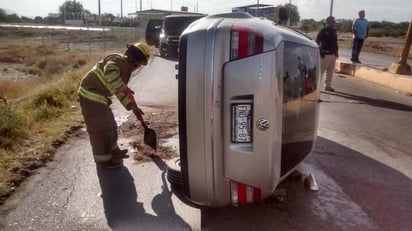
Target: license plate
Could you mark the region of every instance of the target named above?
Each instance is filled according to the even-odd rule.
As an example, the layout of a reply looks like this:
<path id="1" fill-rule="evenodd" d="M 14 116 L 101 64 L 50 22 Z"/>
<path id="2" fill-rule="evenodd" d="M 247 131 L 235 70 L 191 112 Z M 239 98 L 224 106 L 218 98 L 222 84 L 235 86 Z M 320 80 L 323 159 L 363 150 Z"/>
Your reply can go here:
<path id="1" fill-rule="evenodd" d="M 251 143 L 252 141 L 252 104 L 243 104 L 238 103 L 240 104 L 233 104 L 231 105 L 232 109 L 231 118 L 232 116 L 231 123 L 231 130 L 232 142 L 237 143 Z"/>

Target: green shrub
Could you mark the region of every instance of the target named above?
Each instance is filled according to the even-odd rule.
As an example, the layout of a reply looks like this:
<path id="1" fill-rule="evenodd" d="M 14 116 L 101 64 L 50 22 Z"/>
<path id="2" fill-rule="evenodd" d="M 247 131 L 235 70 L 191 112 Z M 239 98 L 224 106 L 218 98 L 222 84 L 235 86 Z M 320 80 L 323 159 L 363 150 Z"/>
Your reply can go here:
<path id="1" fill-rule="evenodd" d="M 32 104 L 33 108 L 37 108 L 41 106 L 49 106 L 59 108 L 63 107 L 64 100 L 62 98 L 60 92 L 59 92 L 56 90 L 48 90 L 50 91 L 45 91 L 34 96 L 32 100 Z"/>
<path id="2" fill-rule="evenodd" d="M 41 121 L 45 121 L 51 119 L 57 118 L 58 117 L 63 113 L 61 109 L 57 108 L 54 106 L 49 105 L 48 103 L 45 103 L 41 105 L 38 105 L 38 107 L 34 108 L 32 113 L 33 117 L 32 119 L 38 122 Z"/>
<path id="3" fill-rule="evenodd" d="M 0 106 L 0 148 L 11 149 L 15 142 L 20 140 L 26 136 L 25 127 L 26 123 L 25 119 L 10 107 L 8 106 Z"/>

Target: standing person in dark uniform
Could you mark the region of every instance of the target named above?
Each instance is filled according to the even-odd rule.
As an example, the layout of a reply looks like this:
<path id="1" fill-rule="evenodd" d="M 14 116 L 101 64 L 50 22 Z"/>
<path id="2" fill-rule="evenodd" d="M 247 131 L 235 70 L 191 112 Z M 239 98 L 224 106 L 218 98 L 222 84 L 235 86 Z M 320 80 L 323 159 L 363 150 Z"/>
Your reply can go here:
<path id="1" fill-rule="evenodd" d="M 139 109 L 133 98 L 134 92 L 126 86 L 131 76 L 132 72 L 142 65 L 147 65 L 151 55 L 150 47 L 143 43 L 138 43 L 134 45 L 128 44 L 125 54 L 111 54 L 100 61 L 87 73 L 80 83 L 79 94 L 81 108 L 91 143 L 94 160 L 98 167 L 115 168 L 122 166 L 122 159 L 127 157 L 127 150 L 121 150 L 117 143 L 118 136 L 117 127 L 114 116 L 110 107 L 111 102 L 110 97 L 115 95 L 127 110 L 132 110 L 135 115 L 140 119 L 144 113 Z"/>
<path id="2" fill-rule="evenodd" d="M 368 21 L 365 17 L 365 12 L 366 11 L 362 10 L 358 12 L 359 18 L 355 19 L 352 26 L 353 37 L 352 52 L 351 61 L 355 63 L 361 63 L 359 59 L 359 56 L 364 43 L 364 40 L 368 37 L 369 29 Z"/>
<path id="3" fill-rule="evenodd" d="M 324 90 L 329 91 L 335 91 L 331 86 L 332 80 L 332 76 L 334 72 L 335 68 L 335 63 L 338 56 L 337 32 L 334 28 L 335 23 L 335 19 L 333 16 L 329 16 L 326 20 L 326 26 L 319 32 L 317 36 L 316 41 L 319 46 L 321 59 L 321 75 L 322 77 L 326 71 L 326 77 L 324 80 Z"/>

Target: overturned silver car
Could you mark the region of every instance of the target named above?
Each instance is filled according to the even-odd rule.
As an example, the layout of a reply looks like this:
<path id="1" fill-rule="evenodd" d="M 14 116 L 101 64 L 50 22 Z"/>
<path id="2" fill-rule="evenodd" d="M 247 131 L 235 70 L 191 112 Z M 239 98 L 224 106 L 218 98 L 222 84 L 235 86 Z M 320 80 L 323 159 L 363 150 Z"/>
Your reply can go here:
<path id="1" fill-rule="evenodd" d="M 272 195 L 280 182 L 286 178 L 308 155 L 312 151 L 317 129 L 320 74 L 319 53 L 317 44 L 305 36 L 288 28 L 276 25 L 271 21 L 253 17 L 248 14 L 237 13 L 207 16 L 191 24 L 180 37 L 179 46 L 178 74 L 179 124 L 180 159 L 176 162 L 178 167 L 169 166 L 168 178 L 172 185 L 180 185 L 185 198 L 198 205 L 217 207 L 260 201 Z"/>

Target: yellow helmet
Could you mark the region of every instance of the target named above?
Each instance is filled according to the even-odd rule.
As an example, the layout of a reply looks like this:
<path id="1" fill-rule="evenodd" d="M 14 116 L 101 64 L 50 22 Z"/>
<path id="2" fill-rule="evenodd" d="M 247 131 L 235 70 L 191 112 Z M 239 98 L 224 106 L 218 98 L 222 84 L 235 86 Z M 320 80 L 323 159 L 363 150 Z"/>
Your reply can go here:
<path id="1" fill-rule="evenodd" d="M 150 48 L 147 44 L 143 43 L 137 43 L 133 45 L 136 47 L 145 55 L 146 59 L 146 65 L 149 61 L 151 56 L 151 52 Z"/>

